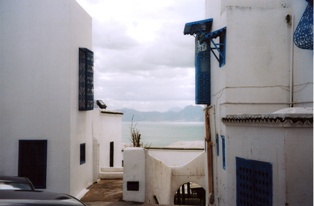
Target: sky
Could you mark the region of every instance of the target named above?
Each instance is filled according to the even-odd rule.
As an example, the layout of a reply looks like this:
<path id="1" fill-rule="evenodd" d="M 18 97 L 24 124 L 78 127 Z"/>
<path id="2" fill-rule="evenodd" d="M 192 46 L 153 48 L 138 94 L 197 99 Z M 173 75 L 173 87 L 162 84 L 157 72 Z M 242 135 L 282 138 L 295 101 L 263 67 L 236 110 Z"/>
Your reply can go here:
<path id="1" fill-rule="evenodd" d="M 141 111 L 157 111 L 164 112 L 176 107 L 183 108 L 188 105 L 195 105 L 194 37 L 189 35 L 183 35 L 185 23 L 205 19 L 205 0 L 76 0 L 88 12 L 93 19 L 93 39 L 94 65 L 94 100 L 104 100 L 108 110 L 118 110 L 124 108 L 132 108 Z"/>

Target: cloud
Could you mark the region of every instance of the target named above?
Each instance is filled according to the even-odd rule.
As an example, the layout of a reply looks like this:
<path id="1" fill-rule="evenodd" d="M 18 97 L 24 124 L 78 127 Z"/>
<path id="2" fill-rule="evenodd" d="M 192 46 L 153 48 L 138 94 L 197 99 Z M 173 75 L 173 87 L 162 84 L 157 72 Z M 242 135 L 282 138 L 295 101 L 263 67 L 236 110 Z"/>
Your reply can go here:
<path id="1" fill-rule="evenodd" d="M 103 99 L 106 103 L 109 109 L 117 109 L 125 107 L 134 108 L 143 111 L 165 111 L 170 108 L 178 106 L 183 107 L 194 103 L 194 37 L 183 35 L 184 23 L 204 19 L 204 0 L 134 0 L 130 1 L 126 0 L 117 0 L 113 1 L 105 0 L 77 0 L 90 14 L 93 19 L 93 43 L 95 76 L 95 99 Z"/>

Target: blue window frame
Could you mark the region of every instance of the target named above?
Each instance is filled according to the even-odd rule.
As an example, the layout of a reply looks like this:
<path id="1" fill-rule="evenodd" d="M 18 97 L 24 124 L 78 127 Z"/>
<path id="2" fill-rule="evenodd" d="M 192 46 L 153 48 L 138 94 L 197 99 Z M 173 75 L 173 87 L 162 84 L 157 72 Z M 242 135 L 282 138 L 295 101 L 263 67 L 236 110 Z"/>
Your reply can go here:
<path id="1" fill-rule="evenodd" d="M 219 136 L 217 133 L 216 138 L 216 153 L 218 157 L 219 155 Z"/>
<path id="2" fill-rule="evenodd" d="M 223 164 L 222 165 L 224 170 L 226 170 L 226 157 L 225 142 L 225 136 L 222 135 L 221 137 L 222 143 L 222 162 Z"/>

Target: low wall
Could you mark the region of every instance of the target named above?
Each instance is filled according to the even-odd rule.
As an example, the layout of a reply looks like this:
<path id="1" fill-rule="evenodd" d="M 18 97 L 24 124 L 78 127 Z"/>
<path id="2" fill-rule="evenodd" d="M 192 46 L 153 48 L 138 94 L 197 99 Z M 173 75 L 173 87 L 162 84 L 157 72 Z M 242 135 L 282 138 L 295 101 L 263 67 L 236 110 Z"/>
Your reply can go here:
<path id="1" fill-rule="evenodd" d="M 174 202 L 174 197 L 179 187 L 188 182 L 193 182 L 205 188 L 205 172 L 204 168 L 205 156 L 205 151 L 197 149 L 193 150 L 188 150 L 184 149 L 180 150 L 176 149 L 172 150 L 168 148 L 166 149 L 159 149 L 127 148 L 124 152 L 123 199 L 127 201 L 145 202 L 151 204 L 172 205 Z M 138 183 L 138 186 L 137 190 L 132 190 L 135 188 L 127 188 L 129 183 Z"/>
<path id="2" fill-rule="evenodd" d="M 99 175 L 100 179 L 122 179 L 123 177 L 123 170 L 125 170 L 121 167 L 109 167 L 107 168 L 100 168 Z"/>
<path id="3" fill-rule="evenodd" d="M 161 161 L 148 154 L 146 157 L 146 187 L 145 202 L 148 203 L 153 204 L 157 204 L 156 199 L 158 203 L 164 205 L 169 203 L 170 202 L 170 198 L 169 194 L 171 193 L 171 167 L 168 166 Z"/>

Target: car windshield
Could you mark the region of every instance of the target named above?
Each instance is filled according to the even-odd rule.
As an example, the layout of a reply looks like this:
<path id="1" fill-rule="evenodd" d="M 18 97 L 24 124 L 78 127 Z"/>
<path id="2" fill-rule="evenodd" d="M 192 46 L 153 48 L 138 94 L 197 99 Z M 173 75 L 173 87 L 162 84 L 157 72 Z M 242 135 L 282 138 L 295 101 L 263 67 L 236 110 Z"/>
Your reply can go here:
<path id="1" fill-rule="evenodd" d="M 32 190 L 31 186 L 29 184 L 25 183 L 16 182 L 10 181 L 0 181 L 0 190 Z"/>

